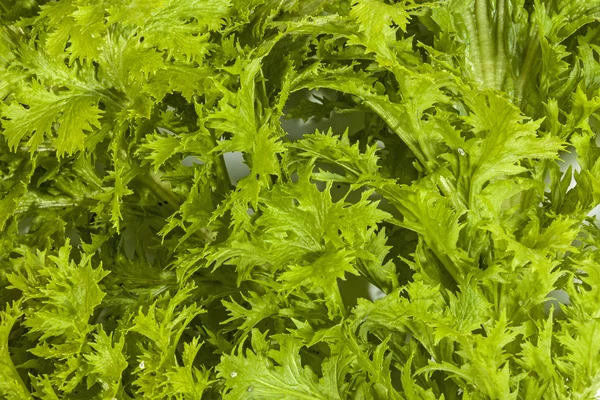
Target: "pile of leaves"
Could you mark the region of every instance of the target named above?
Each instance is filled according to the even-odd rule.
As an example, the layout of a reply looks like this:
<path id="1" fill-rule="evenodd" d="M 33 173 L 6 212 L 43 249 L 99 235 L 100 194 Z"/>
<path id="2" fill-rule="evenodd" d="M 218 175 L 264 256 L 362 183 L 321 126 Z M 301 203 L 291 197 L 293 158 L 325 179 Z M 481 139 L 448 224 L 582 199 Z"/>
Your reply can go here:
<path id="1" fill-rule="evenodd" d="M 593 399 L 600 382 L 600 228 L 590 213 L 600 202 L 600 150 L 593 127 L 600 118 L 600 0 L 0 0 L 0 397 L 4 399 L 529 399 Z M 284 128 L 290 119 L 325 123 L 334 118 L 349 123 L 347 129 L 330 129 L 292 138 Z M 224 157 L 241 153 L 250 173 L 234 183 Z M 368 284 L 384 293 L 378 301 L 355 293 L 353 287 Z M 576 152 L 579 168 L 561 169 L 561 155 Z"/>

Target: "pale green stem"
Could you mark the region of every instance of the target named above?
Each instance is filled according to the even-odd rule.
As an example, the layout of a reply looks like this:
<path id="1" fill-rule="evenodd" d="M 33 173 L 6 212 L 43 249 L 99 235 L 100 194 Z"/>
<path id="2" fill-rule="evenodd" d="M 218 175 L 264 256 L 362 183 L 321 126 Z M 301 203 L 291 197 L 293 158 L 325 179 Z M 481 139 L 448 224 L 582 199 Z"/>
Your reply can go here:
<path id="1" fill-rule="evenodd" d="M 501 89 L 503 88 L 506 66 L 505 44 L 504 39 L 506 23 L 506 0 L 497 0 L 497 26 L 496 45 L 497 47 L 496 52 L 496 79 L 495 84 L 497 89 Z"/>
<path id="2" fill-rule="evenodd" d="M 485 87 L 495 87 L 495 80 L 494 76 L 495 66 L 494 48 L 491 38 L 493 37 L 488 18 L 488 13 L 487 0 L 476 0 L 475 8 L 477 24 L 477 31 L 479 39 L 479 50 L 481 57 L 481 65 L 483 78 Z"/>

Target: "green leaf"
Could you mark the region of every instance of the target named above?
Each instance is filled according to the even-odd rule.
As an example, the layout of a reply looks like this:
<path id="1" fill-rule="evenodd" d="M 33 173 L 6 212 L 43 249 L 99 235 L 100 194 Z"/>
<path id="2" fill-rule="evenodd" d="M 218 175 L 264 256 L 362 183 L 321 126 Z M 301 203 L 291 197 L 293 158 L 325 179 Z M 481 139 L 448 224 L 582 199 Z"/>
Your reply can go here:
<path id="1" fill-rule="evenodd" d="M 96 308 L 101 302 L 105 295 L 98 284 L 108 273 L 100 268 L 92 268 L 90 257 L 83 258 L 79 265 L 70 259 L 71 247 L 68 242 L 60 249 L 57 256 L 47 256 L 43 253 L 33 254 L 28 255 L 25 275 L 10 274 L 8 278 L 14 288 L 18 289 L 30 299 L 36 299 L 39 304 L 36 310 L 29 310 L 24 325 L 29 327 L 31 332 L 39 332 L 41 341 L 55 336 L 76 337 L 86 334 L 89 328 L 88 323 Z"/>
<path id="2" fill-rule="evenodd" d="M 93 97 L 80 94 L 56 94 L 48 91 L 35 81 L 31 88 L 27 88 L 18 96 L 18 100 L 3 106 L 0 110 L 0 115 L 3 120 L 4 133 L 9 145 L 13 149 L 20 145 L 23 139 L 29 138 L 26 144 L 34 152 L 46 137 L 57 137 L 53 141 L 58 155 L 71 154 L 84 149 L 85 131 L 91 131 L 95 128 L 100 128 L 100 118 L 102 111 L 98 109 L 98 99 Z M 58 123 L 58 130 L 53 129 L 54 123 Z M 19 103 L 26 104 L 26 108 Z"/>
<path id="3" fill-rule="evenodd" d="M 103 329 L 99 327 L 99 331 L 95 336 L 94 342 L 90 342 L 90 346 L 94 349 L 93 353 L 84 356 L 87 361 L 92 367 L 92 373 L 96 375 L 95 379 L 103 385 L 103 395 L 107 397 L 116 397 L 120 390 L 122 379 L 122 373 L 128 366 L 127 360 L 123 354 L 125 342 L 122 336 L 118 342 L 113 341 L 113 335 L 107 335 Z"/>
<path id="4" fill-rule="evenodd" d="M 174 397 L 195 398 L 201 398 L 204 392 L 214 381 L 210 380 L 211 372 L 204 368 L 200 369 L 194 366 L 194 362 L 201 345 L 196 337 L 190 343 L 184 343 L 184 348 L 182 354 L 183 362 L 183 366 L 174 367 L 174 371 L 167 372 L 168 382 L 173 388 Z"/>
<path id="5" fill-rule="evenodd" d="M 18 399 L 31 399 L 32 397 L 29 391 L 12 361 L 9 348 L 9 338 L 14 325 L 23 314 L 20 308 L 20 304 L 16 303 L 7 307 L 4 311 L 0 311 L 0 353 L 1 357 L 0 366 L 0 392 L 2 396 L 9 400 Z"/>
<path id="6" fill-rule="evenodd" d="M 317 375 L 307 366 L 303 368 L 299 354 L 301 344 L 298 340 L 285 335 L 277 335 L 276 339 L 279 345 L 279 349 L 271 349 L 264 335 L 257 330 L 252 331 L 252 350 L 248 349 L 245 353 L 239 349 L 237 354 L 224 355 L 218 369 L 218 376 L 224 380 L 225 384 L 224 398 L 249 399 L 255 398 L 270 399 L 281 398 L 282 394 L 288 399 L 329 399 L 328 393 L 323 384 L 319 382 Z"/>
<path id="7" fill-rule="evenodd" d="M 184 393 L 202 393 L 208 384 L 208 376 L 193 367 L 193 359 L 199 348 L 200 344 L 195 340 L 187 344 L 183 366 L 180 366 L 175 356 L 179 342 L 188 325 L 199 315 L 206 312 L 195 303 L 188 305 L 184 305 L 194 287 L 189 285 L 179 290 L 172 296 L 167 292 L 150 305 L 145 313 L 141 308 L 133 320 L 133 325 L 128 329 L 146 338 L 145 342 L 139 342 L 142 352 L 138 358 L 140 362 L 136 379 L 134 383 L 138 392 L 149 398 L 175 398 Z M 157 385 L 154 378 L 158 374 L 169 376 L 169 380 L 162 384 Z M 183 379 L 185 386 L 179 385 Z"/>
<path id="8" fill-rule="evenodd" d="M 321 0 L 150 0 L 2 0 L 0 10 L 0 398 L 22 399 L 245 399 L 593 399 L 599 387 L 600 233 L 595 216 L 600 199 L 600 152 L 597 140 L 600 104 L 598 0 L 511 1 Z M 234 158 L 250 173 L 239 177 Z"/>
<path id="9" fill-rule="evenodd" d="M 497 95 L 480 94 L 469 100 L 469 106 L 473 113 L 464 118 L 473 129 L 473 133 L 478 137 L 468 142 L 465 149 L 469 157 L 472 183 L 470 191 L 471 195 L 480 192 L 486 182 L 500 177 L 520 174 L 527 169 L 518 162 L 528 159 L 557 159 L 558 151 L 563 149 L 564 145 L 560 139 L 552 136 L 536 137 L 540 122 L 529 121 L 524 123 L 525 118 L 514 105 Z"/>
<path id="10" fill-rule="evenodd" d="M 404 31 L 406 31 L 406 26 L 410 18 L 408 11 L 414 5 L 413 1 L 405 1 L 392 5 L 390 5 L 378 0 L 359 0 L 354 1 L 349 15 L 358 22 L 359 30 L 364 36 L 358 41 L 364 43 L 367 50 L 377 53 L 382 59 L 383 63 L 393 63 L 395 60 L 395 56 L 391 51 L 389 47 L 396 39 L 396 29 Z M 392 23 L 398 26 L 397 29 L 392 28 Z"/>

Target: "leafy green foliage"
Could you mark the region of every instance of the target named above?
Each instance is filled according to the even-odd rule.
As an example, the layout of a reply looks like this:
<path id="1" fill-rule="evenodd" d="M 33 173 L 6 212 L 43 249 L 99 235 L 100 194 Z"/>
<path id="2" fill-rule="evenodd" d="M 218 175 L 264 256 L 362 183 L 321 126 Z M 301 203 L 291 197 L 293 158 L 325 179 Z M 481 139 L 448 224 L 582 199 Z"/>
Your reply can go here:
<path id="1" fill-rule="evenodd" d="M 600 118 L 600 1 L 382 0 L 192 0 L 57 0 L 0 0 L 0 399 L 399 399 L 592 399 L 600 389 L 600 229 L 594 213 L 600 202 L 600 147 L 596 141 Z M 240 155 L 249 173 L 238 178 L 227 160 Z M 320 127 L 299 137 L 284 130 L 288 123 L 310 127 Z M 579 166 L 565 168 L 561 162 L 567 152 L 573 152 Z"/>

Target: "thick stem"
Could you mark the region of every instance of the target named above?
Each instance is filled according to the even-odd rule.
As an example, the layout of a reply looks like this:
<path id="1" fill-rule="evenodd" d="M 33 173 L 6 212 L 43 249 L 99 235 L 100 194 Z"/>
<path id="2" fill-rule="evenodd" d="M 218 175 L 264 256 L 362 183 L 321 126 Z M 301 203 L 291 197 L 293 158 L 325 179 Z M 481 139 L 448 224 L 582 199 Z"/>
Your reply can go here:
<path id="1" fill-rule="evenodd" d="M 482 61 L 479 46 L 479 39 L 477 33 L 477 27 L 474 19 L 472 13 L 466 13 L 464 17 L 464 21 L 467 33 L 469 40 L 469 58 L 473 73 L 476 80 L 478 79 L 483 80 L 483 74 L 481 69 Z"/>
<path id="2" fill-rule="evenodd" d="M 230 191 L 233 185 L 232 184 L 223 155 L 221 154 L 213 156 L 213 161 L 216 175 L 219 188 L 224 194 Z M 218 142 L 213 132 L 211 134 L 215 148 Z"/>
<path id="3" fill-rule="evenodd" d="M 488 18 L 488 13 L 487 0 L 476 0 L 475 8 L 477 25 L 477 30 L 479 41 L 479 50 L 481 57 L 481 65 L 483 78 L 485 87 L 490 87 L 495 88 L 495 79 L 494 75 L 495 69 L 495 56 L 494 47 L 491 38 L 493 37 Z"/>
<path id="4" fill-rule="evenodd" d="M 160 177 L 155 173 L 150 172 L 136 176 L 136 180 L 146 186 L 156 197 L 160 199 L 174 212 L 180 208 L 181 204 L 178 197 L 171 189 L 168 184 L 160 180 Z M 194 233 L 206 242 L 211 242 L 215 240 L 211 232 L 206 228 L 201 228 Z"/>
<path id="5" fill-rule="evenodd" d="M 506 0 L 497 0 L 497 19 L 496 52 L 496 58 L 495 85 L 498 90 L 503 88 L 507 62 L 506 58 L 504 37 L 507 25 L 506 14 Z"/>
<path id="6" fill-rule="evenodd" d="M 526 86 L 529 82 L 531 78 L 531 74 L 537 61 L 537 58 L 540 47 L 538 38 L 538 34 L 539 33 L 535 32 L 531 39 L 527 48 L 526 53 L 525 59 L 521 68 L 520 75 L 518 80 L 518 84 L 516 85 L 515 96 L 522 104 L 524 99 L 523 98 Z"/>
<path id="7" fill-rule="evenodd" d="M 176 195 L 170 188 L 168 184 L 164 182 L 162 182 L 157 174 L 152 172 L 147 173 L 138 175 L 136 179 L 149 189 L 156 197 L 166 202 L 169 207 L 175 210 L 180 207 L 181 203 Z"/>

